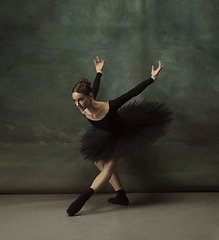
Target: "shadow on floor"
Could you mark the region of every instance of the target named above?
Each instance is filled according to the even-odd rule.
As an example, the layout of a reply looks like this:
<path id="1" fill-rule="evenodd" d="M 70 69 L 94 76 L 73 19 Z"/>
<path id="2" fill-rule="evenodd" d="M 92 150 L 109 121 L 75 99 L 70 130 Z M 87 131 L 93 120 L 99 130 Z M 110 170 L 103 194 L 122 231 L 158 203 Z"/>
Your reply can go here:
<path id="1" fill-rule="evenodd" d="M 179 195 L 163 193 L 154 193 L 152 194 L 128 194 L 128 195 L 130 202 L 128 206 L 124 206 L 111 204 L 107 202 L 107 198 L 103 200 L 103 199 L 96 199 L 89 200 L 89 209 L 83 207 L 81 211 L 73 217 L 80 216 L 93 215 L 107 213 L 107 212 L 122 211 L 127 208 L 133 208 L 141 206 L 162 205 L 172 204 L 174 202 L 180 202 L 184 200 L 182 199 L 181 199 Z"/>
<path id="2" fill-rule="evenodd" d="M 157 204 L 163 204 L 181 201 L 180 197 L 175 195 L 171 195 L 164 193 L 154 193 L 152 194 L 145 194 L 139 195 L 139 196 L 132 199 L 132 196 L 130 196 L 130 202 L 129 206 L 131 207 L 138 206 L 152 205 Z"/>

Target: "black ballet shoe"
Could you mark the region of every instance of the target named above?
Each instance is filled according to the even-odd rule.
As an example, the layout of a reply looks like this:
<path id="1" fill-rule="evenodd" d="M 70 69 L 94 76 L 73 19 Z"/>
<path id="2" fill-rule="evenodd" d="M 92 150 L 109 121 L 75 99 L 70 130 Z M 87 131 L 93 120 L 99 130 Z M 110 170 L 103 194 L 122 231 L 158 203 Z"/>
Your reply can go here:
<path id="1" fill-rule="evenodd" d="M 66 212 L 69 216 L 73 216 L 79 212 L 82 208 L 88 199 L 94 194 L 94 191 L 91 187 L 90 189 L 81 194 L 69 207 L 66 211 Z"/>
<path id="2" fill-rule="evenodd" d="M 125 191 L 123 189 L 121 190 L 116 191 L 117 195 L 117 196 L 113 198 L 109 198 L 108 201 L 108 202 L 112 204 L 116 204 L 126 206 L 128 206 L 129 202 L 129 200 L 126 195 Z"/>

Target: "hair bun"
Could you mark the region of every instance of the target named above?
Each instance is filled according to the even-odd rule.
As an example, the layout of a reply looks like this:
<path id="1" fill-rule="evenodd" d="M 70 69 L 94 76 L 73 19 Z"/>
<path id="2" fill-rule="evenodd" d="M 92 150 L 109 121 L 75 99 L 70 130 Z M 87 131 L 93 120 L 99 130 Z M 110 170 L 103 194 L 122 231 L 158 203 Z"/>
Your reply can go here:
<path id="1" fill-rule="evenodd" d="M 85 78 L 83 78 L 79 80 L 78 83 L 83 83 L 88 85 L 91 86 L 91 82 Z"/>

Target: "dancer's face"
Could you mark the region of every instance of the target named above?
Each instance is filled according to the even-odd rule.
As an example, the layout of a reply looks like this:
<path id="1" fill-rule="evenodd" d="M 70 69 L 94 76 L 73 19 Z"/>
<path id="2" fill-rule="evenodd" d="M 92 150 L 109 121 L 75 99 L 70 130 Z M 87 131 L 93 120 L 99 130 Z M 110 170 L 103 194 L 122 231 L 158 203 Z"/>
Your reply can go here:
<path id="1" fill-rule="evenodd" d="M 80 111 L 84 111 L 90 104 L 91 102 L 92 94 L 91 94 L 88 96 L 85 95 L 81 93 L 73 92 L 72 95 L 72 97 L 76 105 L 80 110 Z"/>

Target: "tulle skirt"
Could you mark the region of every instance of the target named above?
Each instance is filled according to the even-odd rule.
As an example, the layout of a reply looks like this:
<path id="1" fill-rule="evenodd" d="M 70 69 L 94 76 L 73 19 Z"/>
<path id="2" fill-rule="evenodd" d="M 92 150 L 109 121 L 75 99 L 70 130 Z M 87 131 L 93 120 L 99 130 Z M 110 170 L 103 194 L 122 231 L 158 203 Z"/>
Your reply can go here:
<path id="1" fill-rule="evenodd" d="M 128 132 L 121 134 L 113 134 L 100 129 L 98 129 L 92 126 L 88 128 L 87 132 L 82 136 L 81 141 L 81 148 L 80 150 L 85 159 L 87 159 L 93 162 L 98 162 L 99 160 L 103 160 L 106 162 L 110 160 L 114 160 L 115 161 L 119 158 L 125 157 L 129 157 L 138 153 L 139 153 L 150 146 L 167 133 L 167 126 L 171 123 L 172 119 L 172 113 L 170 109 L 166 107 L 164 103 L 141 101 L 135 101 L 123 106 L 118 110 L 119 114 L 125 116 L 127 120 Z"/>

